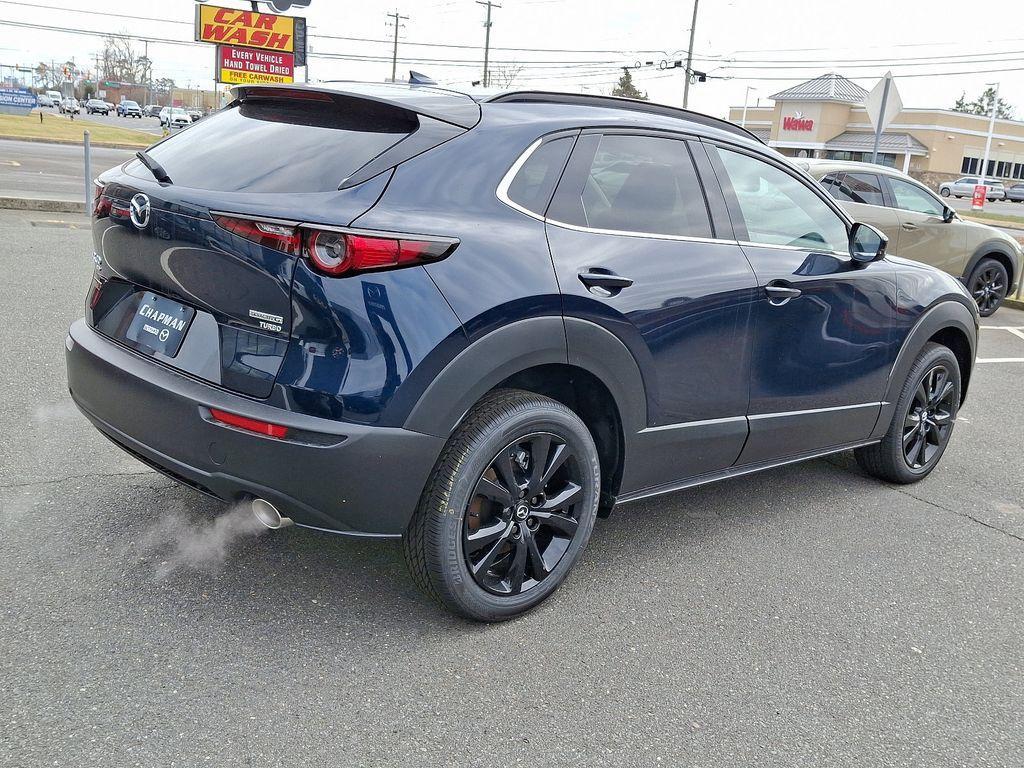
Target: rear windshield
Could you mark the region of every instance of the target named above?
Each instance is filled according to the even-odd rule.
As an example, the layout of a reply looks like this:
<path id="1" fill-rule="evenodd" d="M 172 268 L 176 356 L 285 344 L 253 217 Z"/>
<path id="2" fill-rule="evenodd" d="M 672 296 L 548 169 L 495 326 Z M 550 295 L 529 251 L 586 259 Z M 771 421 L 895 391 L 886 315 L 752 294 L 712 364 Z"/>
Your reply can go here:
<path id="1" fill-rule="evenodd" d="M 319 192 L 335 190 L 344 179 L 415 130 L 418 124 L 413 113 L 367 101 L 340 98 L 330 101 L 287 100 L 246 102 L 223 110 L 153 147 L 147 153 L 162 165 L 175 185 L 229 192 Z M 152 178 L 144 166 L 136 160 L 126 170 L 140 178 Z"/>

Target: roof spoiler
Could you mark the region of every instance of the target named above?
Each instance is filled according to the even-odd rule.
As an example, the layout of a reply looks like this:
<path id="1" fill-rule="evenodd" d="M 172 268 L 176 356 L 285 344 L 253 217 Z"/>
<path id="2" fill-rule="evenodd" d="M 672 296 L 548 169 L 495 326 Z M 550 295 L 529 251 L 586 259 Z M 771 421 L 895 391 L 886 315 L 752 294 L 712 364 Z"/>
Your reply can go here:
<path id="1" fill-rule="evenodd" d="M 276 85 L 238 85 L 231 89 L 233 100 L 240 102 L 256 98 L 289 99 L 322 99 L 338 96 L 369 101 L 401 109 L 469 130 L 480 121 L 480 107 L 472 98 L 465 94 L 424 84 L 417 85 L 339 81 L 329 81 L 318 85 L 298 84 Z"/>
<path id="2" fill-rule="evenodd" d="M 731 133 L 763 144 L 764 142 L 753 133 L 731 122 L 701 113 L 666 105 L 622 97 L 540 91 L 513 91 L 499 94 L 482 100 L 489 103 L 547 103 L 568 104 L 628 110 L 682 119 Z"/>

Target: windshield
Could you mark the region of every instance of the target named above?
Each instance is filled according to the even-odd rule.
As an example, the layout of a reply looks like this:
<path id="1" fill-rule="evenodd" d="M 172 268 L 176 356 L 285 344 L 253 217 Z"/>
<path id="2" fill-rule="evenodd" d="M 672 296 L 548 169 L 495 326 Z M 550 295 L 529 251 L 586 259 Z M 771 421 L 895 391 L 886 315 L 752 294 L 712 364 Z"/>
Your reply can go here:
<path id="1" fill-rule="evenodd" d="M 125 101 L 124 103 L 123 101 L 123 106 L 127 108 L 138 108 L 139 105 L 135 102 L 131 101 Z"/>

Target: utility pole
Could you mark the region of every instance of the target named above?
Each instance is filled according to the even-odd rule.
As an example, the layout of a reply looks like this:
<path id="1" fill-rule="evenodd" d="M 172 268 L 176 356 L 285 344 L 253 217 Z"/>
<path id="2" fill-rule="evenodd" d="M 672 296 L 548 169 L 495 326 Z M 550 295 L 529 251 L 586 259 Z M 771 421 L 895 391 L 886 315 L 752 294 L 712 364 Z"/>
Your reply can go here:
<path id="1" fill-rule="evenodd" d="M 501 5 L 490 0 L 476 0 L 477 4 L 486 6 L 487 10 L 485 25 L 485 47 L 483 69 L 483 77 L 482 84 L 485 89 L 489 86 L 489 50 L 490 32 L 492 24 L 491 17 L 492 8 L 501 8 Z"/>
<path id="2" fill-rule="evenodd" d="M 397 57 L 399 33 L 400 28 L 405 25 L 400 23 L 403 20 L 409 20 L 408 16 L 401 15 L 396 8 L 395 12 L 386 14 L 392 21 L 387 22 L 395 27 L 394 28 L 392 66 L 391 81 L 396 82 L 397 62 Z"/>
<path id="3" fill-rule="evenodd" d="M 683 100 L 683 108 L 687 108 L 690 82 L 692 71 L 692 61 L 699 0 L 694 0 L 692 17 L 686 63 Z"/>

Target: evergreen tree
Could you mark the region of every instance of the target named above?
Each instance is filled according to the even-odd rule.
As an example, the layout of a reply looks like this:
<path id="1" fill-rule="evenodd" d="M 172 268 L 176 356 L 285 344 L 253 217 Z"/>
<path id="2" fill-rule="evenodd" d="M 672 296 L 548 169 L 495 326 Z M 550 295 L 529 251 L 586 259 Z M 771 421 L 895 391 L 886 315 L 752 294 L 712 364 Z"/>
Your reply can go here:
<path id="1" fill-rule="evenodd" d="M 983 93 L 980 97 L 972 101 L 967 101 L 965 92 L 956 101 L 953 107 L 953 111 L 978 115 L 991 115 L 993 101 L 996 97 L 995 88 L 990 86 Z M 996 107 L 996 117 L 1003 119 L 1013 119 L 1015 109 L 1003 99 L 999 98 Z"/>
<path id="2" fill-rule="evenodd" d="M 635 86 L 629 69 L 623 67 L 623 72 L 617 84 L 612 91 L 612 95 L 616 96 L 648 101 L 648 96 L 646 92 L 642 92 Z"/>

